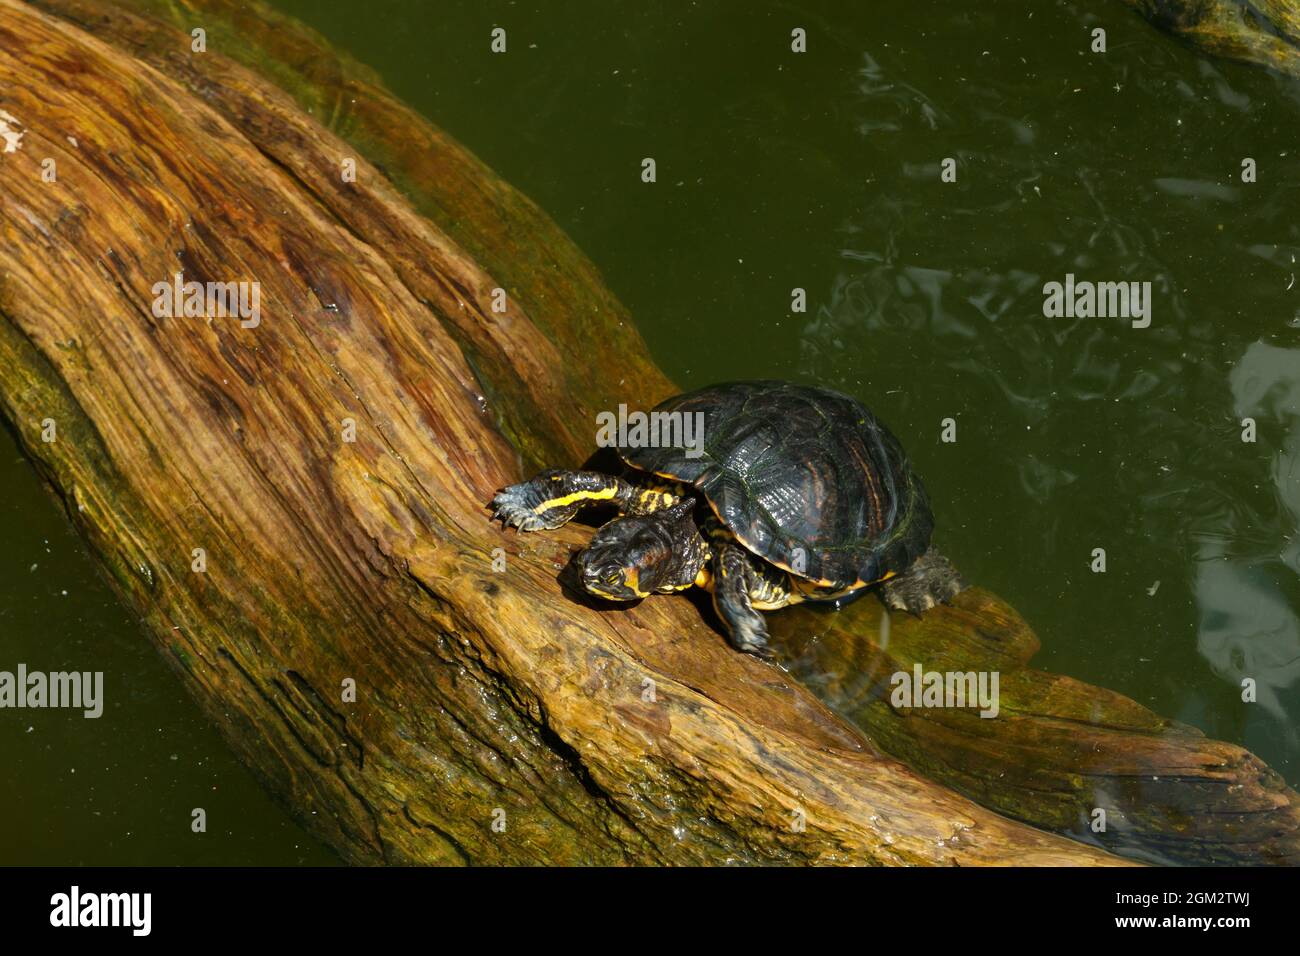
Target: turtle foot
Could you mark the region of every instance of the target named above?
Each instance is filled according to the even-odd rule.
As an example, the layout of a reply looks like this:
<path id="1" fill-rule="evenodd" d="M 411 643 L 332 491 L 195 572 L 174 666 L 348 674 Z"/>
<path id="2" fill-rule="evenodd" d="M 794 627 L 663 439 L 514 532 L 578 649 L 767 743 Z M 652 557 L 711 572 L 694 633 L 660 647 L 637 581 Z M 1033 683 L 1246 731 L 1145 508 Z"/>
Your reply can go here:
<path id="1" fill-rule="evenodd" d="M 881 595 L 886 606 L 894 610 L 904 611 L 918 616 L 940 603 L 947 603 L 967 586 L 949 560 L 932 547 L 904 572 L 880 585 Z"/>
<path id="2" fill-rule="evenodd" d="M 731 622 L 728 634 L 729 643 L 737 650 L 764 659 L 774 658 L 774 652 L 768 643 L 768 634 L 766 626 L 760 615 L 754 612 L 754 622 L 746 621 L 742 623 Z"/>
<path id="3" fill-rule="evenodd" d="M 505 527 L 514 527 L 523 532 L 554 530 L 566 524 L 577 511 L 577 505 L 545 507 L 554 499 L 553 492 L 559 479 L 555 477 L 559 472 L 542 474 L 530 481 L 512 485 L 498 492 L 490 504 L 493 519 L 500 519 Z"/>

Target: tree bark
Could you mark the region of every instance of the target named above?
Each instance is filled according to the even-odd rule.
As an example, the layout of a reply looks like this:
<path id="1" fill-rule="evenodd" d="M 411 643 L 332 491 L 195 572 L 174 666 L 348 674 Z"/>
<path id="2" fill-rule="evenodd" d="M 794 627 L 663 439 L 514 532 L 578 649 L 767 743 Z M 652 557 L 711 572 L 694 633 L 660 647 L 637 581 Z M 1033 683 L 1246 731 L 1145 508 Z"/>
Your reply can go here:
<path id="1" fill-rule="evenodd" d="M 351 862 L 654 863 L 1117 864 L 1118 857 L 990 812 L 938 780 L 952 783 L 1022 819 L 1063 829 L 1060 792 L 1047 801 L 1008 785 L 987 794 L 945 764 L 961 753 L 1012 753 L 1018 787 L 1044 729 L 1112 694 L 1082 685 L 1067 700 L 1040 693 L 1041 708 L 939 737 L 944 718 L 918 719 L 894 734 L 861 707 L 837 714 L 781 670 L 731 651 L 688 599 L 658 598 L 618 611 L 564 593 L 556 576 L 587 530 L 521 537 L 489 525 L 484 502 L 535 464 L 574 464 L 589 454 L 596 409 L 649 405 L 673 391 L 591 265 L 541 212 L 309 33 L 259 8 L 218 1 L 166 7 L 176 26 L 95 0 L 0 1 L 0 103 L 18 143 L 0 156 L 0 404 L 153 639 L 239 754 L 307 825 Z M 958 662 L 976 640 L 1017 646 L 1022 666 L 1034 640 L 1006 605 L 975 591 L 903 629 Z M 232 318 L 157 318 L 149 290 L 181 268 L 187 280 L 260 282 L 263 320 L 253 329 Z M 1128 701 L 1135 729 L 1105 737 L 1088 767 L 1056 748 L 1052 772 L 1071 809 L 1089 797 L 1081 775 L 1122 765 L 1136 738 L 1171 761 L 1206 752 Z M 1277 783 L 1267 842 L 1276 859 L 1295 852 L 1296 794 Z M 1217 744 L 1238 763 L 1186 772 L 1218 781 L 1211 812 L 1240 799 L 1245 751 Z M 834 620 L 850 658 L 871 652 L 866 618 Z M 794 613 L 777 616 L 795 643 L 825 619 Z M 189 26 L 206 26 L 221 49 L 190 53 Z M 384 163 L 384 172 L 310 114 L 321 115 Z M 875 751 L 860 728 L 934 779 Z M 1168 822 L 1141 822 L 1138 836 L 1159 838 Z M 1223 819 L 1210 816 L 1193 828 L 1222 836 Z M 341 159 L 356 159 L 356 182 L 342 180 Z M 506 313 L 491 311 L 495 288 L 507 290 Z M 42 160 L 55 159 L 56 182 L 42 181 Z M 1278 783 L 1256 760 L 1248 772 Z"/>

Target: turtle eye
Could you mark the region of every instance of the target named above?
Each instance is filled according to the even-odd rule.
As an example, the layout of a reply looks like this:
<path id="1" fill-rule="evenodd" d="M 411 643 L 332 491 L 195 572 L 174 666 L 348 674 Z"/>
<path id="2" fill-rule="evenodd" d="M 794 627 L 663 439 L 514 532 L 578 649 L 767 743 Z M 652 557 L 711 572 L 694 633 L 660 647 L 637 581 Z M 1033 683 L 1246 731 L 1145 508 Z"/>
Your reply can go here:
<path id="1" fill-rule="evenodd" d="M 613 569 L 605 574 L 602 578 L 602 583 L 614 585 L 618 583 L 622 575 L 621 569 Z"/>

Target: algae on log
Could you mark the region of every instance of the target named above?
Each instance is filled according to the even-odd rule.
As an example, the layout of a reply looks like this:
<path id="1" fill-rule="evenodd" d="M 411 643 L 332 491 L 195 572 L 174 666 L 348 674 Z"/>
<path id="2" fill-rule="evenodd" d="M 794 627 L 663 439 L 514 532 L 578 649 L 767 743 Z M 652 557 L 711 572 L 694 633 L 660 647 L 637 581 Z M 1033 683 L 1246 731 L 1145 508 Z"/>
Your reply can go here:
<path id="1" fill-rule="evenodd" d="M 213 51 L 202 55 L 205 73 L 172 78 L 121 47 L 16 0 L 0 0 L 0 102 L 20 140 L 0 157 L 0 394 L 4 411 L 156 642 L 243 759 L 325 840 L 354 862 L 598 863 L 629 862 L 1118 863 L 1104 853 L 1005 819 L 869 750 L 859 734 L 775 668 L 732 652 L 687 601 L 654 601 L 614 614 L 562 599 L 554 578 L 582 530 L 523 539 L 490 527 L 482 503 L 519 473 L 519 455 L 499 429 L 461 344 L 493 342 L 502 326 L 487 304 L 496 280 L 435 223 L 424 221 L 363 161 L 351 189 L 327 182 L 348 148 L 271 86 Z M 590 418 L 566 390 L 568 355 L 502 347 L 491 374 L 515 374 L 514 419 L 574 450 Z M 187 280 L 260 282 L 261 324 L 155 316 L 151 290 L 181 267 Z M 642 359 L 641 375 L 600 399 L 644 402 L 657 375 Z M 541 335 L 521 306 L 527 293 L 511 296 L 511 340 Z M 597 354 L 612 381 L 628 358 Z M 590 272 L 585 262 L 560 261 L 560 274 Z M 495 548 L 507 551 L 508 572 L 493 572 Z M 124 17 L 105 5 L 86 25 Z M 357 703 L 341 700 L 346 679 L 358 682 Z M 42 160 L 56 160 L 57 181 L 42 180 Z M 55 422 L 56 441 L 40 440 L 44 421 Z M 342 439 L 346 419 L 356 422 L 355 442 Z M 207 570 L 191 570 L 201 547 Z"/>
<path id="2" fill-rule="evenodd" d="M 1123 0 L 1159 28 L 1183 38 L 1210 54 L 1264 66 L 1291 75 L 1300 76 L 1300 0 L 1141 0 Z"/>

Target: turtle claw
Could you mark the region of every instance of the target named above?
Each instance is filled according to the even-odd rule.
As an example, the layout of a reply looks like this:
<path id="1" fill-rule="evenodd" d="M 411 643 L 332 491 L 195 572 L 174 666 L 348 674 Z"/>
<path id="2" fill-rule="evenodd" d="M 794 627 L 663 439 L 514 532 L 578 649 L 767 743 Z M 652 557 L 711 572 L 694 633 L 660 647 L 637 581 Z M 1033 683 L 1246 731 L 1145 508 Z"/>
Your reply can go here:
<path id="1" fill-rule="evenodd" d="M 732 646 L 737 650 L 765 660 L 770 660 L 776 655 L 768 643 L 768 636 L 765 624 L 760 617 L 754 626 L 733 626 L 728 636 Z"/>
<path id="2" fill-rule="evenodd" d="M 500 491 L 493 499 L 490 505 L 492 512 L 492 520 L 501 520 L 503 527 L 514 527 L 523 532 L 544 530 L 544 522 L 523 502 L 523 497 L 517 490 L 521 487 L 517 485 Z"/>
<path id="3" fill-rule="evenodd" d="M 883 596 L 885 605 L 892 611 L 910 614 L 917 617 L 936 605 L 935 599 L 928 594 L 924 594 L 906 599 L 900 597 L 897 590 L 884 590 Z"/>
<path id="4" fill-rule="evenodd" d="M 883 603 L 890 611 L 901 612 L 907 612 L 907 607 L 903 601 L 893 592 L 882 587 L 880 595 Z"/>
<path id="5" fill-rule="evenodd" d="M 492 515 L 493 520 L 501 520 L 503 528 L 513 527 L 522 532 L 528 532 L 546 530 L 544 525 L 539 518 L 529 513 L 507 508 L 497 508 Z"/>
<path id="6" fill-rule="evenodd" d="M 766 644 L 749 643 L 734 645 L 736 649 L 763 660 L 771 660 L 775 657 L 775 653 L 771 647 Z"/>

